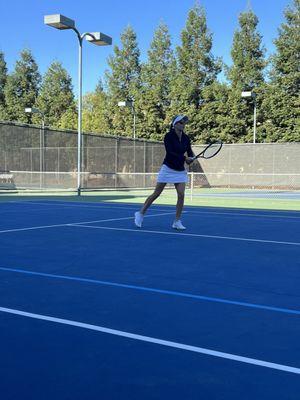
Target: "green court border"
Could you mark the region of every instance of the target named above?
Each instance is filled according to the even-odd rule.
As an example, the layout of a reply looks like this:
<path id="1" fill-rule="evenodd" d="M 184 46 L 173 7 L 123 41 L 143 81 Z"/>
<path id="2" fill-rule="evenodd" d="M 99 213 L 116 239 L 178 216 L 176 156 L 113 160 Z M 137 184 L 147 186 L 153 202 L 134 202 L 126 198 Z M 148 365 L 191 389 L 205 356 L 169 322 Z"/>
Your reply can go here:
<path id="1" fill-rule="evenodd" d="M 94 191 L 82 192 L 81 196 L 77 196 L 77 192 L 46 192 L 24 191 L 0 191 L 0 202 L 5 202 L 23 200 L 49 199 L 76 202 L 110 202 L 125 203 L 142 204 L 146 198 L 151 192 L 151 190 L 123 190 L 119 191 L 109 190 L 102 190 L 100 191 Z M 212 207 L 235 208 L 275 210 L 300 211 L 300 199 L 287 199 L 287 200 L 276 198 L 275 194 L 261 198 L 252 198 L 232 197 L 234 191 L 230 191 L 231 197 L 226 197 L 226 192 L 223 197 L 214 197 L 212 193 L 220 193 L 220 190 L 208 189 L 201 189 L 194 192 L 195 196 L 191 197 L 190 191 L 186 192 L 185 205 L 199 207 Z M 176 193 L 174 189 L 167 189 L 155 202 L 155 204 L 164 205 L 176 205 Z M 249 196 L 251 196 L 251 191 L 245 191 L 245 193 L 249 192 Z M 209 193 L 210 197 L 204 197 Z M 234 190 L 240 193 L 240 190 Z"/>

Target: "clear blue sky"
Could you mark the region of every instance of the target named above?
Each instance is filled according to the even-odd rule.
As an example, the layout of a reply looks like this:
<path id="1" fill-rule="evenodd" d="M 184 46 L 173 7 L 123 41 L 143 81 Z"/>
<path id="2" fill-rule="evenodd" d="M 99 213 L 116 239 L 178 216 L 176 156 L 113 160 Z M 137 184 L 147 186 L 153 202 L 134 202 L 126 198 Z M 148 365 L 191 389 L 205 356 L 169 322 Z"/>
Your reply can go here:
<path id="1" fill-rule="evenodd" d="M 189 10 L 194 6 L 196 0 L 154 0 L 150 1 L 136 0 L 112 0 L 108 1 L 90 0 L 86 1 L 66 0 L 18 0 L 14 1 L 0 0 L 0 13 L 1 17 L 0 34 L 0 50 L 4 52 L 9 72 L 12 71 L 22 49 L 27 48 L 31 49 L 43 75 L 53 60 L 61 61 L 72 77 L 75 94 L 77 90 L 77 78 L 78 48 L 77 39 L 74 32 L 56 30 L 43 24 L 43 16 L 47 14 L 54 14 L 59 13 L 74 19 L 80 32 L 95 31 L 100 31 L 112 37 L 114 44 L 120 45 L 120 35 L 130 23 L 137 35 L 142 60 L 146 59 L 148 49 L 154 33 L 160 21 L 166 23 L 169 29 L 174 47 L 180 43 L 180 34 L 185 25 Z M 259 19 L 259 31 L 263 36 L 263 43 L 270 55 L 274 50 L 273 40 L 277 35 L 277 30 L 284 19 L 283 12 L 287 5 L 291 4 L 292 0 L 200 0 L 199 2 L 206 10 L 208 25 L 213 34 L 213 53 L 217 56 L 221 56 L 227 65 L 231 63 L 230 50 L 234 31 L 238 28 L 238 13 L 245 11 L 249 1 L 253 10 Z M 83 52 L 84 71 L 83 92 L 93 91 L 98 80 L 104 77 L 104 71 L 108 68 L 107 57 L 113 53 L 113 46 L 99 47 L 92 45 L 85 41 Z"/>

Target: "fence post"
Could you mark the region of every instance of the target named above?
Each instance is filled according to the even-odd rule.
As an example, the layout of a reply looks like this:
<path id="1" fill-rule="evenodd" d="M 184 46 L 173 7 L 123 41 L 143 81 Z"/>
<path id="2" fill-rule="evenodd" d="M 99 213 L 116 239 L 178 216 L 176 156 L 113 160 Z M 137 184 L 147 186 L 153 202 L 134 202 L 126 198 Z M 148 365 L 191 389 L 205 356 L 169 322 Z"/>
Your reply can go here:
<path id="1" fill-rule="evenodd" d="M 190 180 L 191 178 L 190 187 L 190 197 L 191 201 L 193 200 L 193 196 L 194 182 L 194 173 L 193 170 L 190 174 Z"/>
<path id="2" fill-rule="evenodd" d="M 119 138 L 117 138 L 115 144 L 115 180 L 114 178 L 115 182 L 115 189 L 117 188 L 117 184 L 118 170 L 118 155 L 119 145 L 118 147 L 119 142 Z"/>

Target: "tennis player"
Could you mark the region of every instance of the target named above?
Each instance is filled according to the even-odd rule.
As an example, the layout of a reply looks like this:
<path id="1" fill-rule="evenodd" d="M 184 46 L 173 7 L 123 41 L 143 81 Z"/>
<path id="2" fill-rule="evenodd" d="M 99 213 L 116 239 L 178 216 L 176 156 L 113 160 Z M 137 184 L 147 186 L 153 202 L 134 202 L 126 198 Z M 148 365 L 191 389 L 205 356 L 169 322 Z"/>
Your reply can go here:
<path id="1" fill-rule="evenodd" d="M 191 164 L 193 161 L 194 154 L 191 148 L 190 138 L 184 132 L 185 125 L 188 121 L 188 117 L 184 115 L 177 115 L 172 121 L 169 132 L 164 136 L 164 142 L 166 153 L 163 163 L 158 175 L 156 187 L 154 191 L 146 200 L 140 211 L 135 213 L 135 225 L 140 228 L 142 228 L 143 218 L 147 210 L 151 205 L 160 195 L 164 189 L 167 183 L 173 183 L 177 192 L 176 217 L 171 227 L 178 230 L 186 230 L 181 221 L 181 216 L 184 204 L 185 188 L 188 178 L 184 163 Z M 187 158 L 185 155 L 187 152 Z"/>

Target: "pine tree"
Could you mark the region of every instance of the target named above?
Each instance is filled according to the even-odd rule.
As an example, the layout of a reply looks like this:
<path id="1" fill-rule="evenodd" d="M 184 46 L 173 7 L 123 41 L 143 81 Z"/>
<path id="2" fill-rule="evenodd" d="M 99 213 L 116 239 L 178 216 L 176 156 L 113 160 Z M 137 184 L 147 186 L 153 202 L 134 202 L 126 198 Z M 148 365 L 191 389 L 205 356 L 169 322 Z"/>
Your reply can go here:
<path id="1" fill-rule="evenodd" d="M 100 81 L 97 85 L 95 91 L 91 93 L 86 94 L 83 99 L 83 131 L 96 133 L 97 132 L 106 134 L 109 133 L 110 126 L 109 125 L 107 111 L 107 96 Z"/>
<path id="2" fill-rule="evenodd" d="M 4 89 L 6 84 L 7 78 L 7 68 L 6 63 L 4 57 L 4 53 L 2 52 L 0 52 L 0 119 L 5 119 L 5 98 Z"/>
<path id="3" fill-rule="evenodd" d="M 256 94 L 257 110 L 259 111 L 257 121 L 260 122 L 262 117 L 260 109 L 264 84 L 264 70 L 267 64 L 265 58 L 265 50 L 262 44 L 262 36 L 257 31 L 258 19 L 251 9 L 240 14 L 239 19 L 240 29 L 235 31 L 231 53 L 233 64 L 230 68 L 227 68 L 227 76 L 231 84 L 231 89 L 228 101 L 231 111 L 228 117 L 228 124 L 232 129 L 231 134 L 235 141 L 243 141 L 247 142 L 252 141 L 253 131 L 253 116 L 254 100 L 247 100 L 241 99 L 241 94 L 242 90 L 254 91 Z"/>
<path id="4" fill-rule="evenodd" d="M 239 19 L 240 30 L 235 31 L 231 51 L 231 55 L 233 62 L 233 66 L 227 69 L 227 75 L 231 83 L 233 88 L 238 90 L 247 89 L 251 90 L 260 85 L 264 82 L 264 75 L 263 73 L 266 63 L 264 56 L 265 54 L 265 50 L 262 46 L 262 36 L 257 31 L 258 19 L 251 9 L 240 14 Z"/>
<path id="5" fill-rule="evenodd" d="M 236 140 L 232 134 L 232 127 L 228 117 L 232 112 L 229 107 L 228 102 L 230 92 L 230 88 L 226 83 L 222 83 L 215 81 L 204 89 L 202 93 L 203 99 L 201 103 L 201 112 L 199 112 L 199 117 L 197 123 L 198 130 L 193 139 L 197 142 L 202 142 L 207 143 L 217 139 L 227 143 L 231 143 Z"/>
<path id="6" fill-rule="evenodd" d="M 6 83 L 7 77 L 7 68 L 6 63 L 4 57 L 4 53 L 2 52 L 0 52 L 0 105 L 4 105 L 4 88 Z"/>
<path id="7" fill-rule="evenodd" d="M 30 50 L 24 49 L 20 55 L 20 60 L 17 61 L 14 72 L 8 76 L 4 90 L 6 109 L 6 118 L 11 121 L 15 121 L 31 123 L 32 121 L 32 114 L 25 114 L 25 107 L 33 107 L 35 104 L 39 89 L 41 79 L 37 64 L 36 63 Z"/>
<path id="8" fill-rule="evenodd" d="M 170 86 L 172 77 L 175 71 L 175 60 L 173 52 L 171 48 L 171 41 L 167 26 L 161 22 L 155 33 L 148 52 L 148 59 L 146 63 L 142 65 L 141 79 L 142 83 L 141 89 L 137 98 L 138 103 L 142 112 L 140 118 L 143 118 L 140 122 L 140 136 L 157 140 L 162 140 L 169 123 L 166 119 L 166 114 L 170 101 Z"/>
<path id="9" fill-rule="evenodd" d="M 294 0 L 292 5 L 285 10 L 285 21 L 279 29 L 279 34 L 277 38 L 274 42 L 277 51 L 272 58 L 272 68 L 270 76 L 271 80 L 268 90 L 264 105 L 265 116 L 266 120 L 263 127 L 267 141 L 300 141 L 300 41 L 300 0 Z"/>
<path id="10" fill-rule="evenodd" d="M 121 36 L 121 47 L 115 46 L 114 49 L 114 54 L 108 58 L 108 62 L 110 69 L 110 71 L 106 73 L 106 79 L 108 90 L 108 108 L 110 123 L 112 127 L 112 132 L 119 135 L 132 136 L 132 116 L 130 108 L 121 108 L 117 106 L 119 101 L 134 100 L 140 87 L 140 53 L 137 42 L 137 36 L 133 29 L 129 26 L 124 31 Z"/>
<path id="11" fill-rule="evenodd" d="M 41 88 L 36 104 L 39 109 L 45 114 L 45 124 L 51 127 L 74 129 L 76 124 L 76 109 L 71 78 L 60 62 L 53 62 L 43 77 Z"/>
<path id="12" fill-rule="evenodd" d="M 221 70 L 221 61 L 213 56 L 211 52 L 212 48 L 212 35 L 207 26 L 205 10 L 197 4 L 189 12 L 185 28 L 181 34 L 181 46 L 177 47 L 177 58 L 178 64 L 177 75 L 172 84 L 172 99 L 169 118 L 174 114 L 183 113 L 188 114 L 191 120 L 189 127 L 192 136 L 196 135 L 197 130 L 197 121 L 200 117 L 199 112 L 199 108 L 203 97 L 202 93 L 205 88 L 216 80 L 218 74 Z"/>

